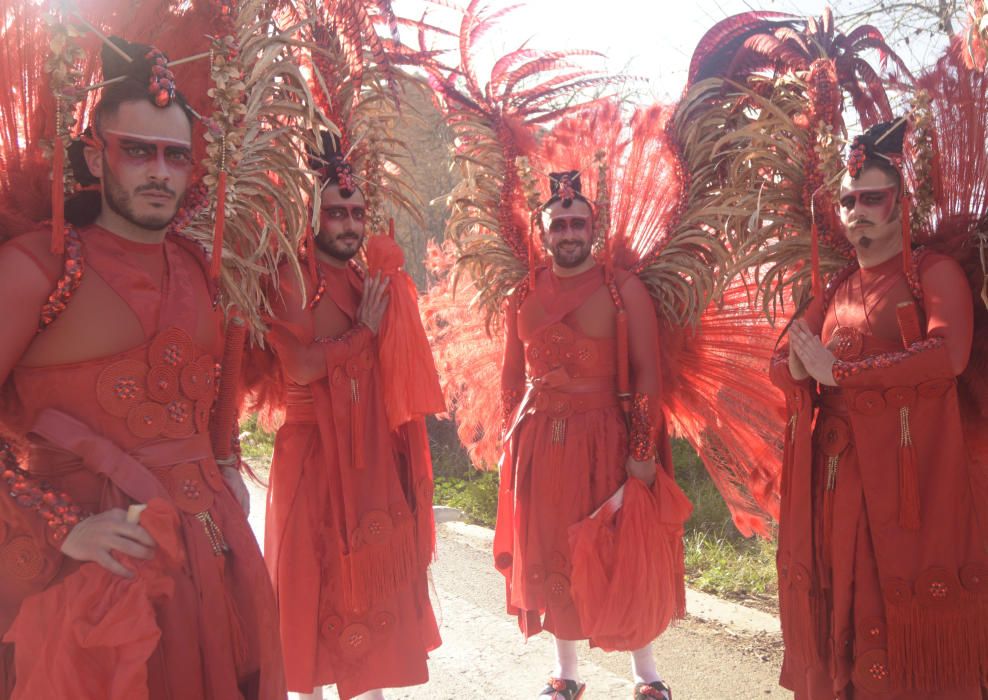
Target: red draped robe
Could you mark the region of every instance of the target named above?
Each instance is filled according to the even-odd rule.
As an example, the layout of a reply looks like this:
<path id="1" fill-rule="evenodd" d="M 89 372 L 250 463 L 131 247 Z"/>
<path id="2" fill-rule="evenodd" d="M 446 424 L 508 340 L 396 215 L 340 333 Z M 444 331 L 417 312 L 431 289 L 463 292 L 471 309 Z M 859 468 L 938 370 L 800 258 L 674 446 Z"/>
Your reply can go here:
<path id="1" fill-rule="evenodd" d="M 281 291 L 268 339 L 281 367 L 287 406 L 285 422 L 277 434 L 271 474 L 265 537 L 265 555 L 278 599 L 289 689 L 306 693 L 318 686 L 336 684 L 342 699 L 373 689 L 423 684 L 428 680 L 427 653 L 441 644 L 428 593 L 427 570 L 434 548 L 431 462 L 423 419 L 417 418 L 390 431 L 385 410 L 376 337 L 355 319 L 364 283 L 352 267 L 338 268 L 318 262 L 326 289 L 314 309 L 304 305 L 294 277 L 286 269 L 281 276 Z M 307 299 L 311 300 L 319 285 L 309 280 Z"/>
<path id="2" fill-rule="evenodd" d="M 508 613 L 516 615 L 526 637 L 545 629 L 562 639 L 587 639 L 569 591 L 571 569 L 569 528 L 599 508 L 627 478 L 626 464 L 631 436 L 618 398 L 616 321 L 617 308 L 602 267 L 598 265 L 572 277 L 561 277 L 546 269 L 538 270 L 535 287 L 520 304 L 510 301 L 506 321 L 507 336 L 502 381 L 508 435 L 501 464 L 499 502 L 494 544 L 495 564 L 506 578 Z M 671 456 L 662 413 L 657 320 L 650 296 L 638 277 L 618 272 L 615 286 L 628 315 L 631 392 L 647 398 L 656 444 L 656 494 L 679 494 L 664 501 L 668 520 L 682 523 L 688 515 L 688 503 L 673 482 Z M 670 545 L 673 555 L 669 570 L 677 596 L 676 607 L 681 617 L 684 603 L 681 529 Z"/>
<path id="3" fill-rule="evenodd" d="M 970 459 L 963 438 L 956 379 L 967 363 L 972 341 L 972 299 L 964 274 L 952 259 L 929 252 L 919 256 L 913 285 L 904 273 L 901 256 L 841 277 L 822 303 L 814 303 L 807 312 L 807 322 L 839 359 L 833 371 L 838 387 L 818 386 L 811 380 L 795 382 L 788 370 L 787 351 L 779 354 L 772 365 L 773 381 L 785 391 L 790 420 L 786 441 L 778 558 L 781 614 L 786 651 L 781 681 L 801 700 L 927 699 L 981 699 L 980 680 L 988 670 L 988 542 L 983 510 L 986 504 L 985 475 Z M 897 307 L 917 300 L 918 327 L 903 332 L 897 319 Z"/>
<path id="4" fill-rule="evenodd" d="M 47 233 L 26 234 L 0 249 L 0 317 L 6 322 L 0 342 L 0 382 L 4 382 L 1 422 L 28 450 L 29 494 L 19 501 L 8 497 L 6 483 L 0 501 L 0 629 L 6 631 L 24 596 L 59 582 L 81 565 L 59 551 L 63 540 L 44 517 L 43 491 L 64 494 L 85 512 L 96 513 L 159 496 L 172 502 L 181 514 L 181 533 L 187 564 L 175 580 L 175 593 L 156 610 L 162 639 L 148 663 L 149 693 L 153 700 L 274 700 L 285 696 L 274 601 L 259 550 L 241 507 L 227 488 L 212 455 L 208 430 L 222 343 L 222 315 L 214 305 L 201 253 L 194 244 L 172 237 L 154 245 L 128 241 L 94 225 L 81 231 L 84 274 L 67 307 L 47 329 L 38 333 L 39 311 L 62 273 L 62 259 L 48 253 Z M 9 688 L 11 680 L 13 645 L 5 645 L 0 677 Z"/>

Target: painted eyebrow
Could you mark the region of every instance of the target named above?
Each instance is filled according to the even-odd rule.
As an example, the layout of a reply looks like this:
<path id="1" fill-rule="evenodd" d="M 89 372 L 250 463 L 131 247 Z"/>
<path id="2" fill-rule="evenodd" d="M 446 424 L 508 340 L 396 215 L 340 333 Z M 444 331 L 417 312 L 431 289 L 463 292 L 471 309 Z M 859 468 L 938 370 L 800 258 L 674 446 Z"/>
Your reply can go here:
<path id="1" fill-rule="evenodd" d="M 187 148 L 191 148 L 191 142 L 178 139 L 167 138 L 108 129 L 104 129 L 105 133 L 117 136 L 124 140 L 142 143 L 152 144 L 161 143 Z"/>

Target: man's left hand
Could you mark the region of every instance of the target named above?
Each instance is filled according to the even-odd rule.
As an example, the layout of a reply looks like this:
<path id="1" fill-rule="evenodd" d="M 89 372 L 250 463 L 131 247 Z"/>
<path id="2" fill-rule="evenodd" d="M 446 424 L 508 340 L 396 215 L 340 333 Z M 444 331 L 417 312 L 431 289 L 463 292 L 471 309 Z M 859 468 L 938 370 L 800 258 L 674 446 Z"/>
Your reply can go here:
<path id="1" fill-rule="evenodd" d="M 654 460 L 639 461 L 629 456 L 626 463 L 626 469 L 629 476 L 637 478 L 642 481 L 648 486 L 652 485 L 656 478 L 656 466 Z"/>
<path id="2" fill-rule="evenodd" d="M 838 386 L 833 376 L 833 367 L 836 362 L 836 358 L 832 352 L 824 346 L 820 338 L 811 332 L 804 320 L 800 319 L 791 326 L 789 334 L 791 344 L 801 362 L 811 377 L 821 384 L 829 386 Z"/>
<path id="3" fill-rule="evenodd" d="M 245 515 L 249 517 L 250 511 L 250 495 L 239 470 L 233 467 L 222 467 L 221 471 L 225 482 L 232 494 L 244 511 Z"/>

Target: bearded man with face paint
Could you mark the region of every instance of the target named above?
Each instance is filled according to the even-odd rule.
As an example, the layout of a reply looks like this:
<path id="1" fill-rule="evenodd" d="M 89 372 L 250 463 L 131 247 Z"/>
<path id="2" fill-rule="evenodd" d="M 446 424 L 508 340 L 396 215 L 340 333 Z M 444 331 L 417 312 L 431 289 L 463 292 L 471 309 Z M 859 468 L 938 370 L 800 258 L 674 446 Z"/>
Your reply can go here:
<path id="1" fill-rule="evenodd" d="M 168 84 L 164 98 L 148 88 L 156 50 L 114 39 L 119 51 L 104 50 L 104 75 L 109 82 L 95 108 L 88 135 L 69 150 L 77 181 L 89 187 L 66 204 L 65 258 L 49 251 L 50 231 L 22 234 L 0 249 L 0 311 L 6 326 L 0 345 L 0 383 L 5 383 L 2 423 L 24 439 L 27 470 L 5 463 L 4 489 L 17 497 L 0 501 L 0 530 L 6 536 L 0 580 L 0 629 L 6 630 L 26 593 L 53 590 L 94 570 L 93 561 L 116 576 L 136 581 L 133 562 L 155 558 L 157 544 L 143 527 L 125 516 L 129 505 L 160 497 L 174 508 L 184 563 L 169 571 L 169 591 L 162 591 L 153 613 L 160 636 L 144 665 L 121 648 L 114 664 L 102 665 L 88 656 L 40 673 L 63 682 L 67 673 L 83 697 L 95 697 L 108 674 L 112 685 L 158 700 L 242 698 L 268 700 L 285 697 L 274 600 L 261 555 L 246 518 L 250 499 L 237 468 L 216 464 L 209 434 L 217 361 L 223 354 L 223 317 L 201 248 L 172 230 L 190 183 L 193 165 L 192 113 L 174 86 L 163 56 L 157 75 Z M 32 632 L 19 617 L 12 645 L 5 645 L 4 662 Z M 87 650 L 112 649 L 112 634 L 79 642 Z M 0 698 L 9 690 L 11 668 L 0 662 Z M 107 610 L 91 610 L 78 635 Z M 51 697 L 34 689 L 17 688 L 21 696 Z M 66 592 L 68 611 L 83 605 Z M 125 65 L 117 54 L 124 51 L 131 57 Z M 126 622 L 115 633 L 126 636 Z"/>
<path id="2" fill-rule="evenodd" d="M 305 698 L 323 698 L 321 686 L 336 685 L 340 698 L 383 699 L 384 689 L 422 684 L 428 680 L 427 653 L 441 644 L 429 598 L 427 571 L 433 553 L 432 480 L 428 440 L 421 417 L 390 427 L 382 367 L 383 335 L 396 286 L 406 280 L 359 268 L 356 257 L 365 247 L 367 213 L 364 196 L 335 136 L 324 134 L 324 154 L 311 162 L 322 182 L 318 230 L 304 251 L 304 291 L 287 268 L 280 277 L 280 293 L 271 295 L 274 312 L 267 338 L 274 355 L 276 390 L 283 394 L 286 417 L 276 436 L 265 529 L 265 556 L 278 600 L 289 690 Z M 386 235 L 372 242 L 398 248 Z"/>
<path id="3" fill-rule="evenodd" d="M 594 256 L 594 208 L 583 195 L 577 171 L 550 174 L 552 196 L 538 211 L 543 244 L 552 264 L 537 268 L 523 301 L 515 294 L 508 303 L 502 383 L 506 430 L 497 525 L 494 542 L 495 564 L 506 578 L 509 613 L 515 614 L 526 638 L 545 629 L 554 636 L 556 658 L 549 682 L 538 697 L 554 700 L 576 700 L 586 690 L 578 671 L 577 641 L 590 638 L 569 593 L 570 557 L 570 528 L 608 501 L 630 477 L 651 486 L 659 479 L 670 479 L 655 457 L 669 461 L 663 430 L 655 431 L 653 419 L 660 407 L 656 316 L 646 287 L 635 275 L 617 269 L 610 274 Z M 670 698 L 672 692 L 657 673 L 650 643 L 631 652 L 636 698 Z M 619 396 L 617 321 L 619 308 L 627 312 L 631 411 L 626 419 Z"/>
<path id="4" fill-rule="evenodd" d="M 965 369 L 972 347 L 973 301 L 964 271 L 952 257 L 913 247 L 909 235 L 906 183 L 901 170 L 905 121 L 875 126 L 855 141 L 839 194 L 840 217 L 856 258 L 789 328 L 787 352 L 779 353 L 772 367 L 773 381 L 785 391 L 791 419 L 787 433 L 779 540 L 780 606 L 786 653 L 781 682 L 801 700 L 979 699 L 988 662 L 984 610 L 977 598 L 988 573 L 981 480 L 965 448 L 956 379 Z"/>

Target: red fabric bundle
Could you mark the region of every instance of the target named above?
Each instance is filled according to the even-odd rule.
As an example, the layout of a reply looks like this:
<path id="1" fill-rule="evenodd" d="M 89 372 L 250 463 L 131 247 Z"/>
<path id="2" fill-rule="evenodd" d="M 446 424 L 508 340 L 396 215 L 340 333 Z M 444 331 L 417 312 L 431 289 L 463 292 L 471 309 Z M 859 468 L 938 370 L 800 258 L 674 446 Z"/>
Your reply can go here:
<path id="1" fill-rule="evenodd" d="M 584 633 L 590 637 L 592 644 L 608 651 L 630 651 L 640 648 L 660 635 L 676 615 L 677 601 L 677 580 L 681 573 L 677 542 L 682 536 L 682 523 L 689 515 L 692 506 L 674 481 L 660 469 L 655 484 L 651 489 L 638 479 L 630 477 L 623 486 L 623 504 L 615 506 L 613 498 L 594 514 L 570 527 L 569 534 L 572 562 L 570 592 L 579 614 Z"/>
<path id="2" fill-rule="evenodd" d="M 95 563 L 86 563 L 60 583 L 25 600 L 4 641 L 15 644 L 16 685 L 11 700 L 140 700 L 148 698 L 147 663 L 162 636 L 156 620 L 154 603 L 172 596 L 175 583 L 167 572 L 180 566 L 184 556 L 178 533 L 178 515 L 170 504 L 160 499 L 152 499 L 140 517 L 140 523 L 158 543 L 152 560 L 137 560 L 118 554 L 117 558 L 136 573 L 129 579 L 113 574 Z"/>
<path id="3" fill-rule="evenodd" d="M 413 281 L 401 268 L 404 263 L 404 255 L 397 243 L 387 236 L 372 236 L 368 241 L 366 251 L 369 275 L 379 274 L 390 279 L 388 305 L 378 335 L 379 353 L 385 404 L 389 425 L 392 430 L 417 417 L 445 412 L 445 405 L 429 343 L 422 325 L 417 300 L 417 292 Z"/>

